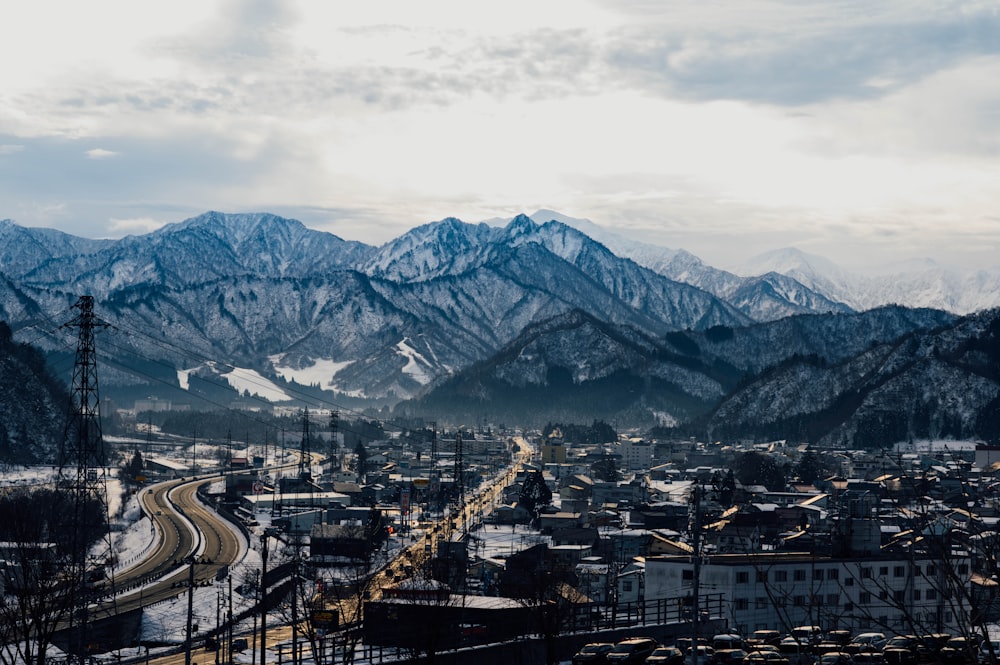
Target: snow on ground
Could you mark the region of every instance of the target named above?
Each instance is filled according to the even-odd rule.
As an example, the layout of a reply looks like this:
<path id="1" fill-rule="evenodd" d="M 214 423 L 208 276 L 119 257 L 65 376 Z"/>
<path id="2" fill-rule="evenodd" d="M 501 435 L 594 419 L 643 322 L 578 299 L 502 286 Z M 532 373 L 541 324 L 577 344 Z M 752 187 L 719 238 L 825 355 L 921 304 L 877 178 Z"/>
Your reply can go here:
<path id="1" fill-rule="evenodd" d="M 317 359 L 309 366 L 298 368 L 281 365 L 282 356 L 276 355 L 269 358 L 276 373 L 286 380 L 295 382 L 301 385 L 317 385 L 328 388 L 334 386 L 333 380 L 339 371 L 355 362 L 347 361 L 340 362 L 329 359 Z"/>
<path id="2" fill-rule="evenodd" d="M 271 402 L 292 401 L 291 397 L 278 386 L 255 370 L 234 367 L 230 372 L 221 375 L 231 386 L 241 394 L 246 393 L 263 398 Z"/>

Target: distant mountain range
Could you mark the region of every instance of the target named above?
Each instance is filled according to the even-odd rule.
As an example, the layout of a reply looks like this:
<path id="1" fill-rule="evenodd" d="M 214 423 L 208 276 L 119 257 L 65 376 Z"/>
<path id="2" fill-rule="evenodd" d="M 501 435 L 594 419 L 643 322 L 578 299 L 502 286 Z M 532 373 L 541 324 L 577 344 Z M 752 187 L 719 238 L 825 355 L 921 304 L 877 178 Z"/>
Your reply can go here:
<path id="1" fill-rule="evenodd" d="M 98 241 L 0 221 L 0 319 L 8 321 L 18 336 L 58 355 L 72 353 L 72 341 L 56 333 L 78 295 L 94 295 L 99 316 L 111 326 L 97 340 L 107 360 L 101 387 L 122 403 L 154 393 L 183 401 L 210 394 L 213 404 L 229 395 L 258 393 L 279 401 L 323 393 L 325 400 L 352 406 L 399 404 L 399 413 L 427 411 L 439 419 L 489 416 L 517 421 L 602 417 L 637 423 L 693 424 L 718 431 L 741 419 L 740 388 L 796 361 L 836 368 L 908 337 L 965 325 L 957 315 L 1000 304 L 1000 283 L 986 272 L 962 279 L 931 268 L 881 279 L 854 277 L 825 262 L 789 249 L 753 260 L 755 275 L 745 277 L 709 266 L 687 252 L 627 241 L 585 221 L 541 211 L 492 224 L 468 224 L 451 218 L 420 226 L 380 247 L 344 240 L 274 215 L 207 213 L 149 234 Z M 974 372 L 968 358 L 953 366 Z"/>

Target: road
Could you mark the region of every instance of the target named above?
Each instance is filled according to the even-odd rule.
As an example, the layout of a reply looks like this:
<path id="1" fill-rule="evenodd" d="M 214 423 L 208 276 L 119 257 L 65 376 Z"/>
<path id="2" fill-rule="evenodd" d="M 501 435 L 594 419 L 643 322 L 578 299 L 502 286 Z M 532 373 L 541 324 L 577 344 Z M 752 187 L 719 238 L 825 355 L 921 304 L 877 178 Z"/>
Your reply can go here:
<path id="1" fill-rule="evenodd" d="M 194 577 L 196 585 L 207 582 L 216 576 L 220 568 L 234 564 L 242 554 L 241 539 L 223 517 L 201 503 L 197 497 L 198 488 L 218 480 L 219 476 L 168 481 L 149 488 L 139 498 L 143 509 L 151 518 L 156 534 L 156 541 L 150 553 L 134 566 L 115 573 L 114 588 L 126 590 L 115 598 L 102 601 L 97 609 L 97 616 L 127 611 L 177 596 L 185 592 L 190 576 L 189 558 L 195 554 Z"/>

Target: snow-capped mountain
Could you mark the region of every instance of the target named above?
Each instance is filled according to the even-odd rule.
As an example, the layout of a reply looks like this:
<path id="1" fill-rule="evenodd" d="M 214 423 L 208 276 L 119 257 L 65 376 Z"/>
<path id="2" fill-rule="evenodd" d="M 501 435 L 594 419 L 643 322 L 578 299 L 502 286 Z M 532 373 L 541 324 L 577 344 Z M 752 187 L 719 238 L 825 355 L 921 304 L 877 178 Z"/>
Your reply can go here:
<path id="1" fill-rule="evenodd" d="M 474 419 L 486 410 L 495 417 L 542 424 L 547 421 L 588 421 L 596 417 L 612 421 L 676 426 L 707 415 L 723 399 L 739 389 L 751 377 L 768 374 L 788 364 L 812 363 L 820 367 L 847 365 L 873 348 L 891 345 L 909 334 L 953 326 L 957 317 L 941 311 L 887 307 L 860 313 L 794 316 L 777 321 L 736 328 L 718 326 L 702 331 L 674 331 L 662 336 L 651 336 L 625 326 L 610 326 L 581 311 L 571 312 L 531 326 L 493 357 L 462 371 L 413 402 L 399 406 L 402 412 L 440 417 L 460 415 Z M 789 394 L 810 393 L 813 388 L 790 379 L 783 387 Z M 588 349 L 584 359 L 578 349 Z"/>
<path id="2" fill-rule="evenodd" d="M 730 304 L 754 321 L 770 321 L 797 314 L 853 311 L 852 308 L 777 271 L 756 273 L 751 277 L 743 277 L 708 265 L 692 254 L 682 249 L 673 249 L 631 240 L 609 231 L 587 220 L 576 219 L 548 210 L 539 210 L 531 217 L 536 220 L 550 220 L 577 229 L 602 243 L 618 256 L 630 258 L 638 264 L 678 282 L 688 284 L 709 292 Z"/>
<path id="3" fill-rule="evenodd" d="M 872 274 L 864 275 L 848 272 L 825 258 L 803 252 L 795 248 L 781 248 L 751 258 L 735 269 L 740 275 L 759 275 L 773 271 L 793 278 L 815 292 L 821 293 L 830 299 L 842 302 L 857 310 L 861 310 L 897 302 L 911 307 L 930 307 L 963 314 L 1000 306 L 1000 268 L 963 273 L 947 269 L 929 259 L 874 267 Z"/>
<path id="4" fill-rule="evenodd" d="M 172 398 L 215 390 L 255 392 L 255 381 L 277 400 L 325 391 L 331 401 L 401 402 L 401 410 L 515 418 L 613 418 L 626 422 L 697 426 L 720 432 L 761 410 L 764 433 L 789 430 L 790 425 L 759 401 L 768 394 L 796 419 L 810 413 L 846 415 L 830 437 L 866 432 L 865 415 L 893 406 L 885 395 L 922 395 L 921 380 L 941 380 L 968 393 L 968 414 L 981 414 L 991 403 L 991 338 L 946 330 L 976 330 L 943 310 L 888 307 L 852 313 L 848 296 L 866 289 L 835 267 L 788 251 L 757 263 L 760 274 L 744 277 L 708 266 L 687 252 L 625 242 L 577 220 L 578 229 L 545 212 L 491 224 L 468 224 L 451 218 L 418 227 L 379 248 L 345 240 L 269 214 L 228 215 L 212 212 L 141 236 L 95 241 L 0 222 L 0 313 L 21 339 L 65 355 L 74 342 L 61 327 L 79 294 L 95 295 L 103 327 L 98 344 L 105 361 L 101 387 L 119 402 L 169 389 Z M 907 366 L 910 340 L 934 336 L 940 341 L 917 343 L 935 374 L 892 374 L 890 368 Z M 864 388 L 857 376 L 880 376 L 885 376 L 853 425 L 846 422 Z M 928 401 L 916 415 L 943 413 Z M 743 389 L 748 383 L 758 387 L 758 397 Z M 899 386 L 884 394 L 880 385 Z"/>
<path id="5" fill-rule="evenodd" d="M 298 377 L 342 394 L 392 401 L 413 395 L 432 381 L 490 356 L 530 324 L 579 309 L 611 325 L 630 326 L 656 336 L 671 330 L 749 323 L 748 317 L 705 291 L 673 281 L 618 257 L 583 234 L 557 223 L 540 226 L 522 215 L 500 230 L 450 219 L 417 228 L 379 249 L 308 229 L 296 221 L 265 214 L 229 215 L 213 212 L 140 236 L 78 245 L 65 236 L 37 256 L 38 265 L 15 259 L 0 267 L 9 277 L 0 306 L 15 328 L 61 320 L 77 294 L 94 294 L 102 318 L 126 335 L 114 343 L 127 355 L 172 363 L 177 368 L 241 367 L 271 376 Z M 37 246 L 48 232 L 4 226 L 12 241 Z M 71 343 L 42 337 L 42 342 L 54 347 Z M 10 246 L 9 256 L 23 256 Z"/>

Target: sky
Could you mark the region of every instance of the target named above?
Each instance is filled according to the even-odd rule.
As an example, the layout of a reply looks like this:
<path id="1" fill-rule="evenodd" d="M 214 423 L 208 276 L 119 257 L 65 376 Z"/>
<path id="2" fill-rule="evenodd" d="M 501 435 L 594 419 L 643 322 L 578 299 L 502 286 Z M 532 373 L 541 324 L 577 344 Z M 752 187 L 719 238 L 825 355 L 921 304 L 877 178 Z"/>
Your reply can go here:
<path id="1" fill-rule="evenodd" d="M 275 213 L 351 240 L 379 245 L 421 224 L 453 216 L 471 223 L 547 208 L 599 224 L 634 239 L 692 252 L 714 266 L 731 267 L 759 252 L 791 245 L 850 267 L 928 257 L 950 267 L 1000 268 L 1000 3 L 979 1 L 631 0 L 511 0 L 501 3 L 391 0 L 362 3 L 280 0 L 133 2 L 126 0 L 39 0 L 6 6 L 0 33 L 0 218 L 96 238 L 145 233 L 208 211 Z"/>

